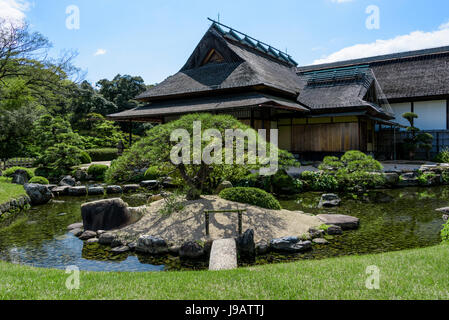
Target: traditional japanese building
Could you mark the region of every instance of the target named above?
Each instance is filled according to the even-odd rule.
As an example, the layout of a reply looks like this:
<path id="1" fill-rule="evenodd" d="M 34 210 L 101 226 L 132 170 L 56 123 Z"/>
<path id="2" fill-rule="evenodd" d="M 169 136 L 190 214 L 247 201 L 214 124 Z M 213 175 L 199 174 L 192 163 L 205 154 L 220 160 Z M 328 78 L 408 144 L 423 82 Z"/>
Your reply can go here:
<path id="1" fill-rule="evenodd" d="M 384 152 L 393 155 L 395 143 L 381 148 L 382 133 L 387 127 L 394 134 L 404 123 L 400 116 L 407 111 L 416 111 L 420 117 L 417 125 L 423 124 L 424 129 L 449 129 L 448 109 L 449 87 L 449 47 L 304 67 L 299 67 L 290 55 L 260 41 L 214 21 L 186 63 L 179 72 L 137 97 L 145 106 L 108 116 L 111 120 L 134 122 L 157 122 L 162 123 L 176 119 L 184 114 L 206 112 L 216 114 L 224 113 L 231 114 L 256 129 L 279 129 L 279 141 L 280 147 L 306 158 L 319 158 L 327 154 L 337 154 L 356 149 L 369 153 Z"/>

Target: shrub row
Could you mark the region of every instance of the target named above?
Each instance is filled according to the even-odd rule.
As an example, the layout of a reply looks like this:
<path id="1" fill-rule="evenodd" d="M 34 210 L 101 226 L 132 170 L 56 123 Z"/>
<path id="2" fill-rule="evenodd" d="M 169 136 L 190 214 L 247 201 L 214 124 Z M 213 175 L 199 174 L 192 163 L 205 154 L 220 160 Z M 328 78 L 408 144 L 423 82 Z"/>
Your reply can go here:
<path id="1" fill-rule="evenodd" d="M 100 149 L 92 149 L 86 150 L 86 151 L 92 160 L 93 161 L 110 161 L 114 160 L 118 158 L 118 149 L 112 148 L 102 148 Z"/>

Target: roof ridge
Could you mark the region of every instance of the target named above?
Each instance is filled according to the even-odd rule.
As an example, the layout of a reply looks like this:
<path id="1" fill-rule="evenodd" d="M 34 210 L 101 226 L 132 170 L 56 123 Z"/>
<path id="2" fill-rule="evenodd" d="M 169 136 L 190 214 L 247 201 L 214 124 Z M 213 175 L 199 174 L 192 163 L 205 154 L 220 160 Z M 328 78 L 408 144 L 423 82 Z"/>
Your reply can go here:
<path id="1" fill-rule="evenodd" d="M 215 28 L 222 36 L 230 38 L 235 41 L 250 48 L 266 55 L 276 60 L 294 67 L 296 67 L 298 64 L 292 57 L 291 55 L 268 44 L 246 34 L 212 19 L 208 17 L 208 20 L 212 22 L 211 28 Z M 229 29 L 227 31 L 223 30 L 223 28 Z"/>
<path id="2" fill-rule="evenodd" d="M 353 66 L 363 64 L 368 64 L 385 62 L 399 60 L 407 59 L 418 58 L 425 56 L 430 56 L 442 54 L 449 54 L 449 46 L 443 46 L 439 47 L 431 48 L 409 51 L 401 52 L 387 54 L 361 58 L 345 60 L 328 63 L 312 65 L 302 66 L 296 68 L 298 73 L 308 72 L 316 70 L 324 70 L 332 68 L 339 68 Z"/>

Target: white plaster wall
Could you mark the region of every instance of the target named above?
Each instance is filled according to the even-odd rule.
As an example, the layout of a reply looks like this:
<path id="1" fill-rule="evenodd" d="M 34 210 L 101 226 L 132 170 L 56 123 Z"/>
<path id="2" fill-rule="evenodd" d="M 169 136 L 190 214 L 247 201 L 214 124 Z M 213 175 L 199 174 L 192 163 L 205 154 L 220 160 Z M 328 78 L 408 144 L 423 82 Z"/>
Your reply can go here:
<path id="1" fill-rule="evenodd" d="M 419 117 L 415 122 L 416 127 L 422 130 L 445 130 L 447 127 L 446 104 L 446 100 L 437 100 L 433 101 L 415 102 L 414 105 L 414 111 Z"/>
<path id="2" fill-rule="evenodd" d="M 395 104 L 391 104 L 391 106 L 394 112 L 396 117 L 394 121 L 395 122 L 405 126 L 409 126 L 410 125 L 408 121 L 406 119 L 402 118 L 402 115 L 407 112 L 411 112 L 411 103 L 397 103 Z"/>

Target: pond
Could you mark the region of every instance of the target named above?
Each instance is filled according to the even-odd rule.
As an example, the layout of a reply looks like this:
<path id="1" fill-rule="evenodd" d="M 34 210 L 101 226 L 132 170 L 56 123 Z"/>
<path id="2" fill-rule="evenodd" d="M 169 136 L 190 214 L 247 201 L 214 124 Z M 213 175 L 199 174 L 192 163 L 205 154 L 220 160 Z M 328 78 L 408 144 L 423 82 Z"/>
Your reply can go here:
<path id="1" fill-rule="evenodd" d="M 281 201 L 284 208 L 291 210 L 300 210 L 311 214 L 326 213 L 348 214 L 360 218 L 361 226 L 359 230 L 346 232 L 341 236 L 334 236 L 328 245 L 315 245 L 313 251 L 303 254 L 285 256 L 273 254 L 256 258 L 256 264 L 262 264 L 305 259 L 318 259 L 346 255 L 377 253 L 437 245 L 440 241 L 440 232 L 443 223 L 442 214 L 434 210 L 449 204 L 449 187 L 436 187 L 434 188 L 417 188 L 375 191 L 361 197 L 355 198 L 349 195 L 342 195 L 343 202 L 340 208 L 323 210 L 317 209 L 320 193 L 307 193 L 298 196 L 294 199 Z M 75 265 L 85 271 L 137 271 L 198 270 L 207 268 L 207 261 L 195 263 L 186 263 L 175 257 L 151 257 L 133 253 L 117 255 L 113 254 L 107 249 L 97 244 L 87 245 L 66 231 L 67 226 L 80 221 L 80 204 L 101 199 L 95 196 L 86 198 L 60 198 L 47 205 L 36 207 L 30 210 L 0 218 L 0 259 L 14 263 L 46 268 L 64 269 L 68 266 Z M 132 206 L 139 206 L 146 202 L 146 196 L 123 196 L 123 199 Z"/>

